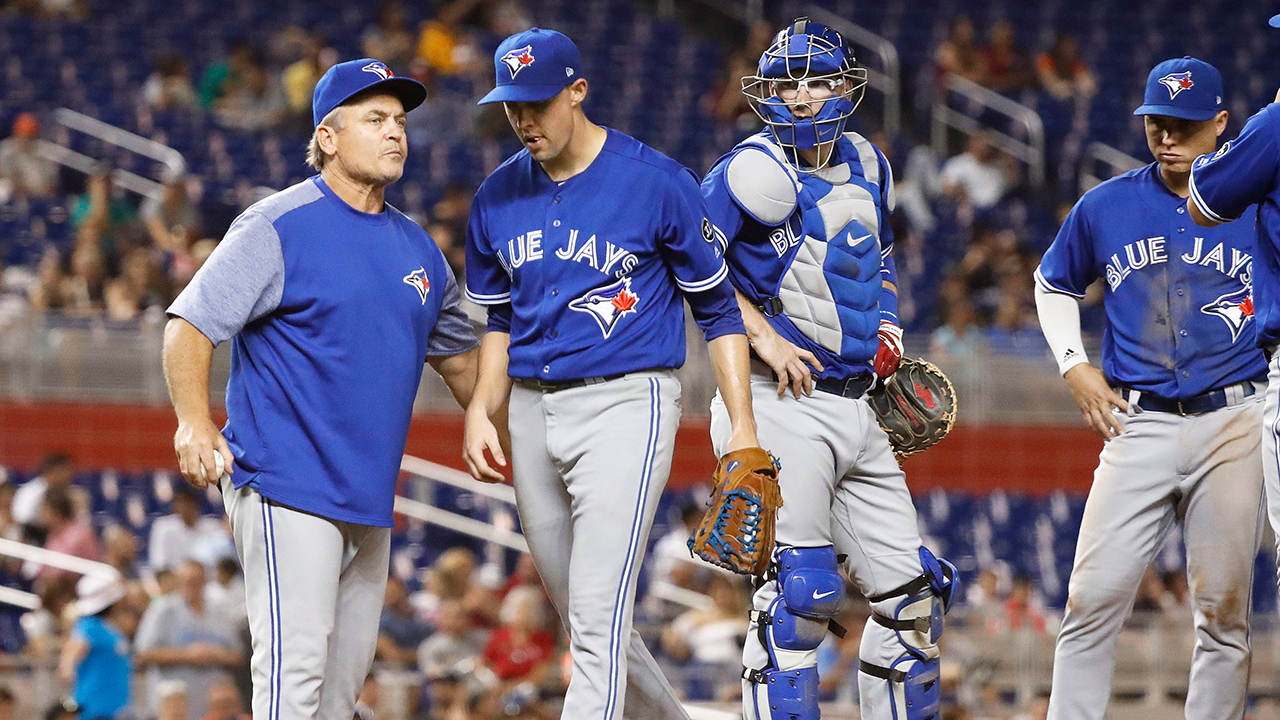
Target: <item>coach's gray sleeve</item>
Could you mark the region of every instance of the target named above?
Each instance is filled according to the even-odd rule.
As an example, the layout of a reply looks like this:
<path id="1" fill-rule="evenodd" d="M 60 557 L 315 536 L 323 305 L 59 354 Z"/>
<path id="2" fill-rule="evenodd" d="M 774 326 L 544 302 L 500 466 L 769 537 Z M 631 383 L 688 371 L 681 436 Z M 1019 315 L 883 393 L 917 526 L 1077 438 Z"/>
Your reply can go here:
<path id="1" fill-rule="evenodd" d="M 461 307 L 461 293 L 453 273 L 449 270 L 441 309 L 428 340 L 427 356 L 450 356 L 464 353 L 478 346 L 476 335 L 471 323 Z"/>
<path id="2" fill-rule="evenodd" d="M 284 264 L 280 240 L 272 223 L 258 212 L 250 211 L 238 216 L 222 240 L 187 286 L 168 309 L 168 314 L 188 321 L 216 345 L 233 337 L 247 324 L 271 312 L 279 305 L 284 285 Z"/>

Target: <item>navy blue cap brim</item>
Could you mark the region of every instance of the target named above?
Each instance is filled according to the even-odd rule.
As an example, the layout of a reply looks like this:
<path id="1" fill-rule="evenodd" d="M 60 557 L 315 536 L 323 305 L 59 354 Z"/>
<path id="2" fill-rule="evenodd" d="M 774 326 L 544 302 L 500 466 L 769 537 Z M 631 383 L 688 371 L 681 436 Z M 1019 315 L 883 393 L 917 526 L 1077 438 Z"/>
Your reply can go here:
<path id="1" fill-rule="evenodd" d="M 501 102 L 540 102 L 552 98 L 566 87 L 569 83 L 562 85 L 501 85 L 496 87 L 479 100 L 477 104 L 480 105 Z"/>
<path id="2" fill-rule="evenodd" d="M 375 89 L 397 97 L 401 100 L 406 113 L 421 105 L 426 99 L 427 91 L 424 85 L 420 82 L 411 78 L 393 76 L 370 85 L 344 99 L 339 105 L 347 102 L 357 95 L 368 94 Z"/>
<path id="3" fill-rule="evenodd" d="M 1280 28 L 1280 13 L 1271 17 L 1268 24 L 1272 27 L 1276 28 Z"/>
<path id="4" fill-rule="evenodd" d="M 1166 116 L 1195 121 L 1204 121 L 1214 118 L 1220 110 L 1213 109 L 1196 109 L 1165 105 L 1145 104 L 1136 109 L 1133 113 L 1135 116 L 1156 115 Z"/>

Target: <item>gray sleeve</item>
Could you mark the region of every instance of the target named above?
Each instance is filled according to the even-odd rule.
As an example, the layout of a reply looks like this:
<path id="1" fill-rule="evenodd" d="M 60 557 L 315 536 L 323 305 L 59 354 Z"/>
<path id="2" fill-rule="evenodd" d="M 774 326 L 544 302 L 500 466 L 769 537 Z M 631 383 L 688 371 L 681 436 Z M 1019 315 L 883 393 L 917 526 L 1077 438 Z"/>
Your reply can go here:
<path id="1" fill-rule="evenodd" d="M 284 263 L 280 239 L 272 223 L 258 212 L 250 211 L 238 217 L 217 247 L 168 310 L 168 314 L 186 319 L 216 345 L 233 337 L 247 324 L 275 310 L 281 299 L 284 283 Z"/>
<path id="2" fill-rule="evenodd" d="M 470 321 L 461 307 L 461 293 L 452 271 L 448 270 L 443 302 L 434 327 L 428 339 L 427 353 L 428 357 L 449 356 L 462 354 L 478 346 L 475 332 Z"/>

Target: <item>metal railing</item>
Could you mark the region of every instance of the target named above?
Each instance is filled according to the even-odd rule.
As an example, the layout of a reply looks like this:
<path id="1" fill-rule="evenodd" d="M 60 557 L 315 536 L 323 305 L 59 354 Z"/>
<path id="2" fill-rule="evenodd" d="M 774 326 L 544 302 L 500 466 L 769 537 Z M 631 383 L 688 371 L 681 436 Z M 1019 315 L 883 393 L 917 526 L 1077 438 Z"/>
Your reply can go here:
<path id="1" fill-rule="evenodd" d="M 1079 194 L 1082 194 L 1107 179 L 1140 167 L 1146 164 L 1141 160 L 1105 143 L 1095 141 L 1090 143 L 1083 152 L 1078 179 Z M 1096 172 L 1099 165 L 1109 169 L 1109 173 L 1103 175 Z"/>
<path id="2" fill-rule="evenodd" d="M 56 163 L 87 174 L 91 173 L 97 161 L 91 157 L 45 140 L 38 140 L 36 150 L 38 154 Z M 148 198 L 159 200 L 163 198 L 163 186 L 159 183 L 126 170 L 115 168 L 112 173 L 113 182 L 120 187 Z"/>
<path id="3" fill-rule="evenodd" d="M 883 130 L 896 134 L 901 131 L 901 73 L 899 56 L 895 45 L 886 38 L 816 5 L 810 5 L 807 10 L 810 18 L 833 28 L 842 33 L 853 45 L 867 49 L 878 59 L 879 69 L 871 68 L 865 63 L 860 63 L 867 71 L 868 87 L 879 91 L 883 97 Z"/>
<path id="4" fill-rule="evenodd" d="M 18 559 L 42 566 L 47 566 L 83 575 L 91 575 L 114 579 L 120 576 L 119 572 L 109 564 L 102 563 L 4 538 L 0 538 L 0 555 Z M 34 610 L 40 607 L 39 597 L 32 593 L 8 587 L 0 587 L 0 603 Z"/>
<path id="5" fill-rule="evenodd" d="M 981 130 L 987 130 L 994 145 L 1027 165 L 1029 182 L 1036 186 L 1043 186 L 1045 177 L 1045 140 L 1042 120 L 1034 110 L 959 75 L 949 73 L 944 77 L 939 96 L 933 107 L 931 143 L 937 157 L 948 157 L 948 129 L 954 129 L 969 135 Z M 1004 116 L 1023 128 L 1026 139 L 1021 139 L 1011 134 L 985 126 L 977 119 L 948 105 L 952 95 L 960 96 L 972 106 Z"/>
<path id="6" fill-rule="evenodd" d="M 54 123 L 67 129 L 85 134 L 104 142 L 164 164 L 171 173 L 176 175 L 185 171 L 186 163 L 181 153 L 173 148 L 68 108 L 57 108 L 52 115 Z M 40 141 L 36 151 L 51 161 L 88 174 L 97 161 L 91 157 L 54 143 Z M 162 199 L 163 185 L 145 177 L 118 168 L 113 170 L 113 180 L 122 188 L 153 199 Z"/>

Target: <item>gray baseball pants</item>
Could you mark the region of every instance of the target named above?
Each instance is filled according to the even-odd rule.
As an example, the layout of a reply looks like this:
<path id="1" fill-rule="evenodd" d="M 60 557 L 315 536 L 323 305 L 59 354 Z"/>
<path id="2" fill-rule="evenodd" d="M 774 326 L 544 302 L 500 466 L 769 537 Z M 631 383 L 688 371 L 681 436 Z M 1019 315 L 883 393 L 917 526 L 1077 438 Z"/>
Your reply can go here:
<path id="1" fill-rule="evenodd" d="M 336 521 L 295 510 L 264 499 L 257 491 L 247 486 L 236 490 L 225 474 L 220 487 L 244 575 L 252 643 L 251 670 L 253 685 L 252 716 L 260 720 L 350 720 L 365 679 L 372 665 L 389 570 L 390 529 Z"/>
<path id="2" fill-rule="evenodd" d="M 1110 696 L 1118 635 L 1130 614 L 1141 579 L 1176 522 L 1182 522 L 1194 614 L 1195 639 L 1185 712 L 1188 720 L 1227 720 L 1244 716 L 1250 661 L 1249 631 L 1254 560 L 1260 543 L 1262 468 L 1260 444 L 1263 402 L 1258 394 L 1237 405 L 1194 416 L 1137 410 L 1122 418 L 1126 432 L 1104 445 L 1083 515 L 1064 617 L 1055 652 L 1048 720 L 1103 720 Z"/>
<path id="3" fill-rule="evenodd" d="M 632 624 L 637 577 L 658 501 L 668 479 L 680 415 L 680 384 L 670 371 L 645 371 L 589 386 L 549 391 L 514 385 L 509 409 L 514 485 L 521 525 L 539 574 L 569 636 L 573 673 L 565 698 L 562 720 L 642 720 L 687 719 L 687 714 Z"/>

